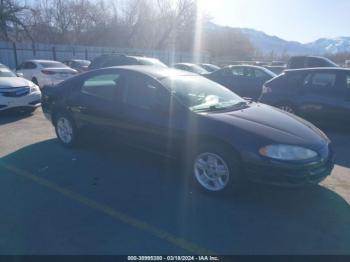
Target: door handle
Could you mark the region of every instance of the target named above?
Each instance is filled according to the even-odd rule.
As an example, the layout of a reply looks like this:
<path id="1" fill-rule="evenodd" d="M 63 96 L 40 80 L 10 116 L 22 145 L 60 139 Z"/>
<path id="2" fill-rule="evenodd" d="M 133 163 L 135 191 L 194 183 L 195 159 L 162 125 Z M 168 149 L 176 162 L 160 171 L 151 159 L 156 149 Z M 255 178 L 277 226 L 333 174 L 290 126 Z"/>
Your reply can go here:
<path id="1" fill-rule="evenodd" d="M 81 111 L 87 111 L 88 108 L 84 106 L 78 106 L 78 110 Z"/>
<path id="2" fill-rule="evenodd" d="M 71 109 L 72 111 L 77 112 L 82 112 L 87 111 L 88 108 L 84 106 L 72 106 Z"/>

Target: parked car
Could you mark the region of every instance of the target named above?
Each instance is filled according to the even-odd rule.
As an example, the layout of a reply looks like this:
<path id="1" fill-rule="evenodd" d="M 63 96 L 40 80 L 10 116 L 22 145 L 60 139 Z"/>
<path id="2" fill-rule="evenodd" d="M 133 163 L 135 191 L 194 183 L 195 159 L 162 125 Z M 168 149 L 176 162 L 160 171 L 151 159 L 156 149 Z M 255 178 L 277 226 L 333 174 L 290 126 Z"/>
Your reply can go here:
<path id="1" fill-rule="evenodd" d="M 345 66 L 346 68 L 350 68 L 350 60 L 346 60 L 345 62 Z"/>
<path id="2" fill-rule="evenodd" d="M 274 73 L 277 75 L 281 74 L 285 69 L 286 71 L 286 66 L 268 65 L 270 66 L 265 66 L 265 68 Z"/>
<path id="3" fill-rule="evenodd" d="M 197 64 L 187 63 L 178 63 L 173 65 L 173 68 L 186 71 L 193 73 L 200 74 L 198 75 L 208 74 L 209 72 L 205 69 L 200 66 L 196 65 Z"/>
<path id="4" fill-rule="evenodd" d="M 343 68 L 315 68 L 313 69 L 308 69 L 288 70 L 283 74 L 266 83 L 263 88 L 263 92 L 260 101 L 267 104 L 275 106 L 290 113 L 296 114 L 312 121 L 331 123 L 340 123 L 343 125 L 350 125 L 350 70 Z"/>
<path id="5" fill-rule="evenodd" d="M 55 128 L 59 142 L 68 147 L 75 145 L 83 132 L 94 130 L 109 143 L 114 140 L 168 156 L 182 157 L 187 164 L 188 178 L 201 188 L 210 192 L 220 192 L 235 189 L 244 178 L 261 183 L 284 185 L 305 185 L 316 184 L 329 175 L 333 167 L 333 157 L 329 139 L 319 129 L 295 116 L 266 105 L 248 102 L 224 87 L 199 75 L 178 70 L 145 66 L 123 66 L 92 71 L 72 78 L 52 88 L 45 88 L 43 98 L 43 110 L 47 118 L 51 120 Z"/>
<path id="6" fill-rule="evenodd" d="M 0 64 L 0 112 L 11 109 L 15 109 L 21 111 L 32 112 L 41 105 L 41 93 L 39 87 L 30 81 L 19 77 L 4 65 Z"/>
<path id="7" fill-rule="evenodd" d="M 206 75 L 206 77 L 226 87 L 240 96 L 254 99 L 258 99 L 260 96 L 262 91 L 262 87 L 265 82 L 271 79 L 277 75 L 263 67 L 254 66 L 246 65 L 239 65 L 237 66 L 228 66 L 210 74 Z"/>
<path id="8" fill-rule="evenodd" d="M 87 60 L 83 60 L 75 59 L 73 60 L 67 60 L 63 62 L 65 64 L 71 68 L 75 69 L 76 71 L 80 73 L 84 72 L 88 70 L 88 66 L 89 66 L 91 62 Z"/>
<path id="9" fill-rule="evenodd" d="M 47 85 L 54 85 L 78 73 L 77 71 L 60 62 L 48 60 L 29 60 L 22 63 L 16 70 L 17 73 L 23 74 L 23 77 L 30 80 L 41 88 Z"/>
<path id="10" fill-rule="evenodd" d="M 327 67 L 337 67 L 339 66 L 332 61 L 327 58 L 323 57 L 315 56 L 292 56 L 288 61 L 287 65 L 287 69 L 295 69 L 308 68 Z"/>
<path id="11" fill-rule="evenodd" d="M 212 64 L 207 64 L 207 63 L 205 64 L 203 63 L 198 65 L 203 68 L 210 73 L 216 71 L 220 69 L 220 67 Z"/>
<path id="12" fill-rule="evenodd" d="M 97 57 L 92 61 L 88 68 L 90 70 L 92 70 L 102 68 L 115 66 L 132 65 L 150 65 L 160 67 L 164 67 L 166 68 L 167 66 L 159 60 L 155 58 L 144 57 L 136 56 L 132 56 L 121 54 L 106 54 Z"/>

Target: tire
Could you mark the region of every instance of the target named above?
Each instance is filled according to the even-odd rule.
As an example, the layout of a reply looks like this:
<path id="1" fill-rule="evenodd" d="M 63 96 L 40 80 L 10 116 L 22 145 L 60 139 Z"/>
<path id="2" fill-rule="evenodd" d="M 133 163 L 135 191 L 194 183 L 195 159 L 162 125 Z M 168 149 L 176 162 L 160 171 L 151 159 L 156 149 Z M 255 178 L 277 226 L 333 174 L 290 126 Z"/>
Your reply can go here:
<path id="1" fill-rule="evenodd" d="M 295 107 L 288 103 L 279 103 L 281 104 L 277 104 L 276 107 L 282 110 L 291 114 L 297 115 L 295 108 Z"/>
<path id="2" fill-rule="evenodd" d="M 60 113 L 55 117 L 55 119 L 54 124 L 57 137 L 61 144 L 66 147 L 73 147 L 77 145 L 78 137 L 78 130 L 73 120 L 68 114 Z"/>
<path id="3" fill-rule="evenodd" d="M 186 166 L 187 172 L 191 177 L 192 185 L 204 192 L 212 194 L 219 194 L 231 192 L 236 192 L 240 187 L 242 183 L 240 161 L 236 153 L 232 150 L 223 145 L 211 144 L 206 144 L 199 147 L 196 151 L 192 153 L 190 160 Z"/>
<path id="4" fill-rule="evenodd" d="M 24 113 L 25 111 L 25 113 L 30 115 L 30 114 L 34 113 L 37 108 L 27 108 L 29 109 L 25 109 Z"/>

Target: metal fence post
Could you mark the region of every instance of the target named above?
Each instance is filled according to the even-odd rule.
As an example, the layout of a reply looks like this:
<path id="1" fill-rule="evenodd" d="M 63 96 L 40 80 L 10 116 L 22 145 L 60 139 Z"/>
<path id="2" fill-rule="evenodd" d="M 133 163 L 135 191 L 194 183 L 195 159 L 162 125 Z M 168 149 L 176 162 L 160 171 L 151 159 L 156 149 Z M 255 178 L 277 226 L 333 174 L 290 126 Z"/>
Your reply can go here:
<path id="1" fill-rule="evenodd" d="M 85 60 L 88 60 L 88 51 L 86 47 L 85 50 Z"/>
<path id="2" fill-rule="evenodd" d="M 36 44 L 32 43 L 32 48 L 33 56 L 36 56 L 36 50 L 35 45 Z"/>
<path id="3" fill-rule="evenodd" d="M 18 62 L 17 51 L 16 44 L 17 43 L 13 42 L 13 51 L 15 64 L 15 68 L 19 67 L 18 66 Z"/>
<path id="4" fill-rule="evenodd" d="M 56 60 L 56 49 L 54 45 L 52 48 L 53 61 L 54 60 Z"/>

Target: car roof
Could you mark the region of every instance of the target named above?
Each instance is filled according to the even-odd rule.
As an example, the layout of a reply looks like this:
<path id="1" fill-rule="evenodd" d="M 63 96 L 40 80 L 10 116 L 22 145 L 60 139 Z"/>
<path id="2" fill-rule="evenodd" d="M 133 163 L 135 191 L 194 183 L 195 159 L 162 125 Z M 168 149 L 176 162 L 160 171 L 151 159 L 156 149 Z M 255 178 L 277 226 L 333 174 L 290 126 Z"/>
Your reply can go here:
<path id="1" fill-rule="evenodd" d="M 175 65 L 174 63 L 174 67 L 176 65 L 183 65 L 190 66 L 197 65 L 193 63 L 176 63 Z"/>
<path id="2" fill-rule="evenodd" d="M 230 65 L 225 68 L 234 68 L 238 67 L 236 68 L 241 67 L 250 68 L 259 69 L 266 70 L 266 68 L 261 66 L 249 65 L 244 64 L 242 65 Z"/>
<path id="3" fill-rule="evenodd" d="M 328 59 L 325 57 L 320 56 L 308 55 L 295 55 L 297 56 L 293 56 L 289 57 L 292 59 L 293 58 L 313 58 L 324 59 Z"/>
<path id="4" fill-rule="evenodd" d="M 37 63 L 48 62 L 56 62 L 61 63 L 61 62 L 53 60 L 27 60 L 23 62 L 33 62 Z"/>
<path id="5" fill-rule="evenodd" d="M 336 71 L 341 71 L 350 72 L 350 69 L 346 68 L 336 67 L 318 67 L 314 68 L 307 68 L 293 69 L 289 69 L 285 70 L 286 73 L 299 72 L 317 71 L 331 71 L 329 70 Z"/>
<path id="6" fill-rule="evenodd" d="M 153 78 L 158 79 L 165 78 L 171 76 L 181 76 L 179 75 L 185 76 L 183 75 L 190 76 L 198 76 L 198 74 L 195 74 L 190 72 L 174 69 L 172 68 L 158 67 L 150 65 L 151 66 L 143 65 L 130 65 L 126 66 L 122 66 L 110 67 L 108 68 L 122 69 L 127 71 L 131 71 L 141 73 L 149 76 Z"/>

